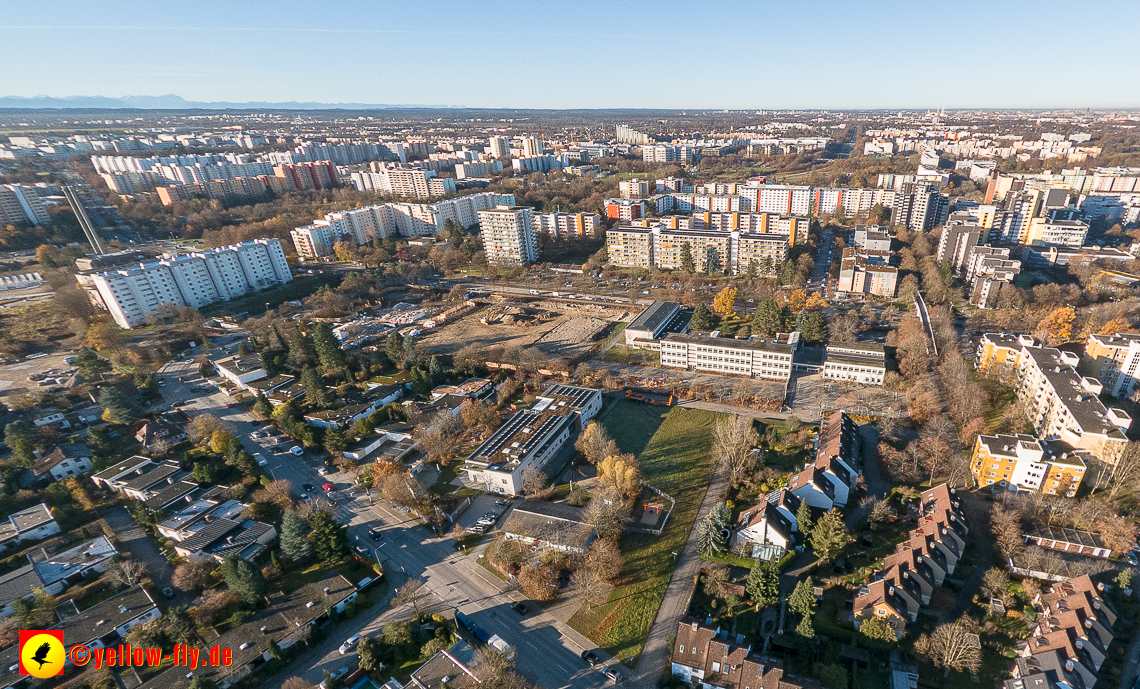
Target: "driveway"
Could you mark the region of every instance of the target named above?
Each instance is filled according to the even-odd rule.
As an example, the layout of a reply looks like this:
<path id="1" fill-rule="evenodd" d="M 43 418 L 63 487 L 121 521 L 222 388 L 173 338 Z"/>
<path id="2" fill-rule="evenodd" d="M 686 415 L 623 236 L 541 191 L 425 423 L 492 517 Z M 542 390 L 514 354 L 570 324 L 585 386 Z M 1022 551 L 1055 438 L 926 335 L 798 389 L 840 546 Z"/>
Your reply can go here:
<path id="1" fill-rule="evenodd" d="M 164 555 L 149 539 L 144 531 L 134 522 L 126 508 L 121 506 L 115 506 L 100 512 L 103 518 L 115 533 L 118 550 L 122 553 L 128 553 L 146 565 L 152 579 L 159 589 L 170 586 L 173 569 Z M 188 598 L 182 602 L 190 602 Z"/>

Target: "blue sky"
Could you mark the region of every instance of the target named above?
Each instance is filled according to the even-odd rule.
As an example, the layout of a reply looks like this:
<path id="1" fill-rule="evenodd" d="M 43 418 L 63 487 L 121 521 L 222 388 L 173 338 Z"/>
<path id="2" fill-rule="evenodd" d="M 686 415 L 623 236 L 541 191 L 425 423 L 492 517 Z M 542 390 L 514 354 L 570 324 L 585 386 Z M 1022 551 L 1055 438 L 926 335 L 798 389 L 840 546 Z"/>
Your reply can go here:
<path id="1" fill-rule="evenodd" d="M 1131 44 L 1140 32 L 1140 12 L 1134 2 L 1091 0 L 1081 3 L 1025 0 L 869 2 L 795 0 L 742 2 L 692 2 L 613 0 L 602 2 L 477 2 L 462 0 L 383 2 L 292 1 L 119 2 L 1 0 L 0 95 L 176 95 L 199 101 L 312 101 L 552 108 L 791 108 L 1140 107 L 1140 63 Z"/>

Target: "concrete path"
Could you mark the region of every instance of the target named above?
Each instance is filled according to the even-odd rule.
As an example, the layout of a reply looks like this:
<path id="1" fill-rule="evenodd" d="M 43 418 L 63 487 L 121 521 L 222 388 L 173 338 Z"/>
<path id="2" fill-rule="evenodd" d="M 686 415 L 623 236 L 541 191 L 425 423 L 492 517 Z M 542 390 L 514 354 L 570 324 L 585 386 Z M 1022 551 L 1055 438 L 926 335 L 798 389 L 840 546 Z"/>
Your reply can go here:
<path id="1" fill-rule="evenodd" d="M 151 578 L 158 589 L 169 587 L 173 569 L 164 555 L 149 539 L 144 531 L 134 522 L 126 508 L 121 506 L 115 506 L 101 511 L 101 516 L 115 533 L 119 552 L 123 554 L 129 554 L 146 565 Z M 188 602 L 192 597 L 187 594 L 186 600 L 181 602 Z"/>
<path id="2" fill-rule="evenodd" d="M 629 684 L 632 689 L 655 689 L 659 678 L 669 670 L 668 660 L 672 649 L 669 645 L 669 637 L 675 634 L 680 621 L 687 611 L 689 602 L 702 561 L 699 556 L 696 540 L 696 529 L 691 529 L 683 551 L 679 556 L 677 565 L 650 632 L 637 667 L 632 673 Z M 714 474 L 700 507 L 695 524 L 706 517 L 716 503 L 724 499 L 729 484 L 720 474 Z"/>

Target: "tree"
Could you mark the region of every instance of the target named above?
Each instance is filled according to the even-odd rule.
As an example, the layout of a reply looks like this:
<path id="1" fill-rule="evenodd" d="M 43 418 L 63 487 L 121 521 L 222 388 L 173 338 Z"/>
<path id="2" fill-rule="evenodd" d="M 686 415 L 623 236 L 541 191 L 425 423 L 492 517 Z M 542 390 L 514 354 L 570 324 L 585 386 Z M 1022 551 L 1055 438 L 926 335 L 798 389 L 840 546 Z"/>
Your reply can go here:
<path id="1" fill-rule="evenodd" d="M 442 361 L 438 355 L 434 355 L 430 357 L 428 365 L 428 372 L 433 384 L 439 384 L 445 379 L 445 370 Z"/>
<path id="2" fill-rule="evenodd" d="M 681 251 L 681 268 L 687 273 L 691 274 L 695 272 L 695 268 L 692 253 L 691 244 L 687 241 L 682 244 Z"/>
<path id="3" fill-rule="evenodd" d="M 178 589 L 187 592 L 204 589 L 212 583 L 212 576 L 218 564 L 211 559 L 198 559 L 190 560 L 177 566 L 174 570 L 171 581 L 172 585 Z"/>
<path id="4" fill-rule="evenodd" d="M 819 672 L 821 686 L 825 689 L 848 689 L 849 674 L 847 668 L 840 664 L 834 663 L 830 663 L 821 666 Z"/>
<path id="5" fill-rule="evenodd" d="M 774 298 L 768 298 L 758 302 L 753 318 L 753 330 L 762 335 L 770 337 L 775 336 L 783 328 L 781 308 Z"/>
<path id="6" fill-rule="evenodd" d="M 1055 309 L 1038 323 L 1036 333 L 1044 332 L 1052 344 L 1058 344 L 1066 342 L 1071 338 L 1073 326 L 1076 316 L 1075 309 L 1066 306 Z"/>
<path id="7" fill-rule="evenodd" d="M 412 606 L 415 616 L 418 617 L 420 613 L 420 606 L 428 594 L 428 592 L 421 581 L 411 578 L 402 586 L 397 589 L 396 593 L 391 602 L 392 608 L 398 608 L 406 604 Z"/>
<path id="8" fill-rule="evenodd" d="M 357 647 L 357 652 L 360 668 L 368 672 L 372 672 L 380 670 L 383 666 L 383 652 L 382 643 L 379 639 L 372 637 L 363 637 Z M 309 684 L 305 683 L 305 689 L 309 689 Z"/>
<path id="9" fill-rule="evenodd" d="M 25 469 L 31 469 L 36 463 L 35 448 L 35 437 L 30 425 L 22 419 L 7 424 L 5 428 L 4 442 L 11 448 L 13 458 L 19 466 Z"/>
<path id="10" fill-rule="evenodd" d="M 601 483 L 611 488 L 628 499 L 632 499 L 639 495 L 642 489 L 642 479 L 636 458 L 631 454 L 607 456 L 598 467 L 598 477 Z"/>
<path id="11" fill-rule="evenodd" d="M 571 583 L 574 587 L 583 604 L 591 608 L 597 607 L 605 603 L 610 587 L 607 583 L 588 568 L 580 568 L 571 574 Z"/>
<path id="12" fill-rule="evenodd" d="M 994 541 L 1004 558 L 1009 558 L 1018 553 L 1023 548 L 1022 532 L 1019 518 L 1017 513 L 1006 509 L 1000 505 L 995 505 L 991 510 L 991 530 L 994 536 Z"/>
<path id="13" fill-rule="evenodd" d="M 120 559 L 112 564 L 107 573 L 109 578 L 115 583 L 130 588 L 136 586 L 149 574 L 146 565 L 140 561 L 131 559 Z"/>
<path id="14" fill-rule="evenodd" d="M 712 514 L 711 514 L 697 524 L 697 543 L 699 552 L 703 555 L 723 552 L 725 545 L 725 537 L 722 531 L 722 527 L 717 521 Z"/>
<path id="15" fill-rule="evenodd" d="M 318 323 L 314 329 L 313 336 L 313 345 L 321 365 L 325 371 L 340 370 L 346 366 L 347 360 L 339 342 L 333 334 L 330 327 L 327 323 Z"/>
<path id="16" fill-rule="evenodd" d="M 806 500 L 801 499 L 796 514 L 797 528 L 805 540 L 812 531 L 812 512 Z"/>
<path id="17" fill-rule="evenodd" d="M 733 309 L 738 290 L 733 286 L 724 288 L 714 297 L 712 310 L 722 318 L 732 318 L 736 315 Z"/>
<path id="18" fill-rule="evenodd" d="M 417 394 L 425 397 L 430 394 L 432 387 L 430 378 L 423 373 L 417 366 L 412 365 L 410 369 L 410 380 L 413 392 Z"/>
<path id="19" fill-rule="evenodd" d="M 77 357 L 76 366 L 84 379 L 91 381 L 99 379 L 102 373 L 110 371 L 112 367 L 111 363 L 88 348 L 83 348 Z"/>
<path id="20" fill-rule="evenodd" d="M 776 272 L 778 282 L 782 285 L 786 285 L 790 284 L 794 281 L 796 273 L 796 268 L 794 263 L 790 259 L 786 259 L 779 267 Z"/>
<path id="21" fill-rule="evenodd" d="M 859 323 L 858 318 L 853 314 L 841 315 L 837 313 L 831 320 L 829 325 L 830 341 L 837 343 L 851 343 L 857 340 L 858 327 Z"/>
<path id="22" fill-rule="evenodd" d="M 827 341 L 829 334 L 828 324 L 825 316 L 822 311 L 812 311 L 805 316 L 801 333 L 805 341 L 814 344 L 822 343 Z"/>
<path id="23" fill-rule="evenodd" d="M 123 339 L 122 330 L 112 323 L 103 320 L 92 324 L 88 329 L 84 341 L 84 346 L 99 352 L 117 350 L 121 348 Z"/>
<path id="24" fill-rule="evenodd" d="M 321 376 L 314 368 L 308 367 L 303 370 L 301 376 L 301 382 L 304 389 L 307 401 L 319 408 L 327 408 L 330 403 L 330 397 L 327 389 Z"/>
<path id="25" fill-rule="evenodd" d="M 244 559 L 231 554 L 224 559 L 221 567 L 223 577 L 227 585 L 228 590 L 245 603 L 251 605 L 255 604 L 264 597 L 267 589 L 267 584 L 260 570 Z"/>
<path id="26" fill-rule="evenodd" d="M 281 686 L 281 689 L 312 689 L 312 683 L 296 676 L 285 679 Z M 367 642 L 373 642 L 379 645 L 379 641 L 371 638 L 363 638 L 360 645 L 362 646 Z M 361 655 L 360 663 L 362 668 L 364 667 L 363 655 Z"/>
<path id="27" fill-rule="evenodd" d="M 764 607 L 776 604 L 780 601 L 779 578 L 779 569 L 774 563 L 762 562 L 757 558 L 750 570 L 746 585 L 746 591 L 750 599 L 759 607 Z"/>
<path id="28" fill-rule="evenodd" d="M 710 331 L 715 329 L 717 322 L 713 313 L 703 303 L 697 305 L 690 323 L 691 330 L 699 331 Z"/>
<path id="29" fill-rule="evenodd" d="M 558 578 L 558 572 L 556 568 L 550 565 L 542 564 L 523 566 L 517 577 L 519 588 L 526 596 L 536 601 L 545 602 L 554 600 L 558 594 L 557 582 Z"/>
<path id="30" fill-rule="evenodd" d="M 804 310 L 807 304 L 807 294 L 805 290 L 801 289 L 796 289 L 789 294 L 787 306 L 793 313 L 797 314 Z"/>
<path id="31" fill-rule="evenodd" d="M 1127 319 L 1120 316 L 1117 316 L 1105 324 L 1098 332 L 1105 335 L 1115 335 L 1124 332 L 1131 332 L 1133 327 Z"/>
<path id="32" fill-rule="evenodd" d="M 308 535 L 316 556 L 323 562 L 330 563 L 339 560 L 348 550 L 348 539 L 345 531 L 327 511 L 319 510 L 313 512 L 308 519 L 308 523 L 313 531 Z"/>
<path id="33" fill-rule="evenodd" d="M 602 487 L 600 491 L 595 491 L 586 508 L 583 517 L 585 521 L 593 527 L 600 539 L 616 539 L 621 535 L 630 518 L 629 510 L 626 506 L 625 498 L 609 487 Z"/>
<path id="34" fill-rule="evenodd" d="M 964 671 L 976 673 L 981 665 L 981 651 L 978 635 L 969 631 L 961 622 L 962 621 L 940 624 L 929 636 L 924 634 L 917 639 L 914 646 L 916 652 L 926 657 L 935 666 L 949 670 Z"/>
<path id="35" fill-rule="evenodd" d="M 385 344 L 385 353 L 389 360 L 395 365 L 399 365 L 403 362 L 404 356 L 403 338 L 398 332 L 394 331 L 387 337 Z"/>
<path id="36" fill-rule="evenodd" d="M 814 637 L 814 629 L 811 622 L 817 605 L 817 601 L 812 589 L 813 585 L 810 579 L 800 579 L 788 600 L 788 608 L 800 615 L 801 620 L 796 629 L 798 635 L 809 638 Z"/>
<path id="37" fill-rule="evenodd" d="M 758 455 L 754 450 L 759 443 L 759 435 L 755 429 L 751 419 L 735 415 L 724 417 L 715 424 L 713 431 L 713 441 L 712 454 L 717 463 L 718 472 L 728 480 L 732 487 L 744 482 L 756 467 Z"/>
<path id="38" fill-rule="evenodd" d="M 616 543 L 613 539 L 596 539 L 591 544 L 587 553 L 586 568 L 603 581 L 614 582 L 621 573 L 624 562 L 622 554 Z"/>
<path id="39" fill-rule="evenodd" d="M 748 264 L 745 273 L 745 279 L 750 281 L 758 278 L 758 266 L 755 259 L 751 259 Z"/>
<path id="40" fill-rule="evenodd" d="M 345 430 L 337 425 L 326 429 L 323 443 L 325 450 L 331 454 L 336 455 L 344 451 L 348 445 L 348 441 Z"/>
<path id="41" fill-rule="evenodd" d="M 898 641 L 897 635 L 894 629 L 885 619 L 877 617 L 873 617 L 861 622 L 859 630 L 865 637 L 877 641 L 889 643 L 894 643 Z"/>
<path id="42" fill-rule="evenodd" d="M 130 425 L 143 416 L 142 410 L 137 402 L 113 386 L 104 386 L 99 393 L 99 406 L 103 408 L 102 420 L 113 424 Z"/>
<path id="43" fill-rule="evenodd" d="M 280 540 L 281 551 L 289 560 L 298 561 L 307 559 L 312 553 L 312 547 L 308 540 L 310 529 L 307 523 L 296 511 L 290 509 L 284 511 L 282 517 Z"/>
<path id="44" fill-rule="evenodd" d="M 823 515 L 812 528 L 809 539 L 814 552 L 822 560 L 829 561 L 838 555 L 846 545 L 853 540 L 848 532 L 839 512 L 833 508 Z"/>
<path id="45" fill-rule="evenodd" d="M 727 566 L 720 564 L 711 564 L 706 567 L 704 578 L 704 589 L 705 593 L 714 598 L 725 599 L 729 593 L 729 589 L 727 586 L 729 578 L 729 574 Z"/>
<path id="46" fill-rule="evenodd" d="M 1008 595 L 1007 590 L 1010 580 L 1006 570 L 994 567 L 989 569 L 984 573 L 981 585 L 981 590 L 985 597 L 989 599 L 994 599 L 1005 600 Z"/>
<path id="47" fill-rule="evenodd" d="M 598 464 L 607 457 L 616 455 L 620 452 L 616 443 L 609 435 L 602 424 L 595 421 L 589 423 L 579 436 L 575 444 L 575 448 L 583 453 L 588 461 L 592 464 Z"/>
<path id="48" fill-rule="evenodd" d="M 212 452 L 221 455 L 228 455 L 230 452 L 230 448 L 236 444 L 240 449 L 240 444 L 234 436 L 226 431 L 218 430 L 213 433 L 210 438 L 209 445 Z"/>
<path id="49" fill-rule="evenodd" d="M 200 414 L 193 419 L 187 428 L 191 441 L 200 446 L 204 445 L 210 442 L 215 432 L 220 431 L 232 435 L 235 431 L 230 425 L 222 421 L 210 414 Z"/>
<path id="50" fill-rule="evenodd" d="M 521 477 L 521 486 L 523 493 L 532 496 L 536 496 L 546 490 L 548 481 L 548 477 L 542 470 L 531 467 L 525 470 Z"/>

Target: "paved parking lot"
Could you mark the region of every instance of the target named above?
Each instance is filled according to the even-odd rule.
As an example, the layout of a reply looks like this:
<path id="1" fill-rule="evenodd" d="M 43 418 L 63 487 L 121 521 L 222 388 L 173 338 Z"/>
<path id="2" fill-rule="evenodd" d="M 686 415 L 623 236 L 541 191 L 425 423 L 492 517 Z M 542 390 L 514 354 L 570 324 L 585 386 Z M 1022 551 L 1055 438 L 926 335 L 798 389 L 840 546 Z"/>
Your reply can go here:
<path id="1" fill-rule="evenodd" d="M 24 359 L 0 366 L 0 398 L 7 397 L 16 398 L 26 394 L 44 394 L 52 385 L 41 386 L 36 382 L 28 381 L 27 376 L 42 373 L 51 369 L 67 369 L 72 367 L 64 363 L 64 359 L 70 356 L 75 356 L 77 352 L 65 351 L 34 359 Z M 62 387 L 68 387 L 69 383 L 63 383 Z"/>

